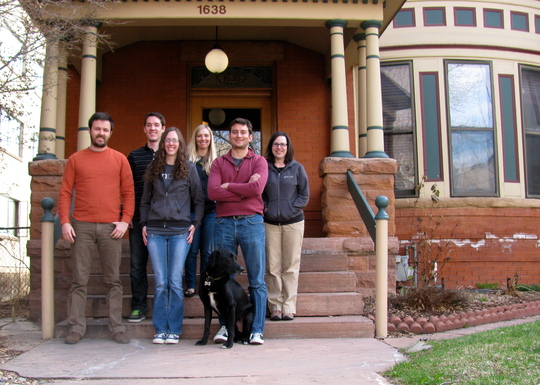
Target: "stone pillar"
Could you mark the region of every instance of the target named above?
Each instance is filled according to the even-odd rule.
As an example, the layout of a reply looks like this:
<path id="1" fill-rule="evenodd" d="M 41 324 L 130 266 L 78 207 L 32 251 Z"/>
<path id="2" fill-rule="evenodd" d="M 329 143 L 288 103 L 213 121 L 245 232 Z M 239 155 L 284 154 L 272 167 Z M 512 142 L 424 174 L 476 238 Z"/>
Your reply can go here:
<path id="1" fill-rule="evenodd" d="M 358 122 L 359 140 L 358 157 L 364 157 L 367 152 L 367 95 L 366 52 L 366 37 L 364 33 L 358 34 L 353 37 L 358 44 L 358 82 L 357 86 L 358 92 Z"/>
<path id="2" fill-rule="evenodd" d="M 330 157 L 322 160 L 319 166 L 319 175 L 322 179 L 322 195 L 321 199 L 322 207 L 323 231 L 330 237 L 366 237 L 370 236 L 362 220 L 354 202 L 348 191 L 346 171 L 351 170 L 356 181 L 370 205 L 374 213 L 376 213 L 375 199 L 382 194 L 390 200 L 387 210 L 390 219 L 388 225 L 388 234 L 392 237 L 395 233 L 395 216 L 394 175 L 397 170 L 397 163 L 394 159 L 344 158 Z"/>
<path id="3" fill-rule="evenodd" d="M 59 159 L 65 159 L 65 137 L 67 90 L 68 69 L 67 68 L 67 52 L 61 45 L 59 50 L 58 71 L 58 83 L 56 125 L 56 157 Z"/>
<path id="4" fill-rule="evenodd" d="M 379 42 L 379 30 L 383 24 L 379 21 L 373 20 L 362 22 L 361 27 L 365 30 L 366 44 L 366 69 L 368 97 L 367 98 L 367 149 L 366 158 L 389 158 L 384 149 L 383 113 L 382 106 L 382 95 L 380 69 Z"/>
<path id="5" fill-rule="evenodd" d="M 347 23 L 346 21 L 337 19 L 338 20 L 331 20 L 326 22 L 326 27 L 330 29 L 331 45 L 331 65 L 332 87 L 331 91 L 332 97 L 332 112 L 331 116 L 332 120 L 331 152 L 331 156 L 336 157 L 353 157 L 350 151 L 348 123 L 346 80 L 346 74 L 344 50 L 344 45 L 343 30 Z"/>
<path id="6" fill-rule="evenodd" d="M 80 103 L 79 108 L 79 130 L 78 135 L 77 150 L 85 149 L 90 146 L 90 141 L 88 121 L 92 114 L 96 112 L 96 89 L 97 67 L 97 31 L 98 23 L 86 26 L 87 31 L 84 38 L 83 45 L 81 73 Z"/>
<path id="7" fill-rule="evenodd" d="M 32 178 L 31 187 L 32 194 L 31 199 L 30 218 L 31 222 L 30 237 L 27 246 L 27 251 L 30 262 L 30 293 L 29 298 L 30 318 L 39 320 L 41 316 L 41 276 L 42 272 L 41 261 L 41 255 L 42 229 L 40 221 L 43 215 L 42 200 L 47 197 L 51 198 L 56 202 L 51 214 L 55 215 L 57 211 L 57 204 L 66 160 L 46 159 L 29 163 L 29 174 Z M 71 281 L 71 271 L 70 244 L 62 239 L 54 246 L 54 278 L 55 282 L 54 319 L 59 320 L 65 319 L 67 314 L 67 297 Z"/>
<path id="8" fill-rule="evenodd" d="M 41 111 L 38 153 L 34 160 L 55 159 L 56 157 L 55 153 L 56 151 L 55 143 L 56 139 L 56 117 L 58 74 L 58 41 L 49 38 L 46 45 L 46 52 L 43 81 L 42 102 Z"/>

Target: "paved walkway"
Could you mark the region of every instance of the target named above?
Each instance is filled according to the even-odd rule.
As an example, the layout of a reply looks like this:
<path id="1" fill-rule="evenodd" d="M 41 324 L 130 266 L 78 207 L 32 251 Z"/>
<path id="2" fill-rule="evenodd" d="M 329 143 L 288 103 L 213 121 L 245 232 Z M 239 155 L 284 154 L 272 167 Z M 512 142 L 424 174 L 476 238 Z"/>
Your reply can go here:
<path id="1" fill-rule="evenodd" d="M 397 349 L 424 349 L 430 340 L 455 337 L 495 328 L 540 320 L 540 316 L 517 320 L 502 322 L 430 335 L 416 335 L 411 337 L 389 338 L 382 341 L 372 339 L 267 339 L 262 346 L 247 346 L 235 344 L 234 348 L 229 350 L 220 349 L 220 345 L 212 344 L 201 347 L 195 346 L 193 340 L 180 340 L 179 345 L 153 345 L 150 340 L 133 340 L 127 345 L 119 345 L 105 338 L 85 339 L 75 345 L 67 345 L 58 339 L 42 341 L 40 330 L 30 322 L 22 320 L 13 323 L 11 319 L 0 320 L 0 334 L 12 349 L 29 350 L 15 359 L 0 365 L 0 369 L 13 371 L 24 377 L 46 379 L 48 384 L 79 384 L 83 378 L 92 385 L 163 385 L 167 384 L 186 385 L 269 384 L 303 384 L 310 383 L 334 385 L 363 384 L 390 384 L 379 374 L 405 358 Z"/>

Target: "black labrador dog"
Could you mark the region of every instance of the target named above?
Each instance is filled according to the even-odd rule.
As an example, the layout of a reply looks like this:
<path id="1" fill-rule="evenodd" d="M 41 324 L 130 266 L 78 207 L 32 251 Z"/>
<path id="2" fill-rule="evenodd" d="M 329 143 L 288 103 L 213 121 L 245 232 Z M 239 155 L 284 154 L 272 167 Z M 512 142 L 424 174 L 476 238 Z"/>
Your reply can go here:
<path id="1" fill-rule="evenodd" d="M 204 335 L 195 345 L 206 345 L 209 337 L 212 314 L 212 310 L 225 319 L 228 333 L 228 338 L 221 348 L 231 349 L 234 342 L 248 343 L 254 316 L 253 307 L 248 295 L 238 282 L 232 276 L 239 274 L 244 270 L 238 262 L 235 254 L 224 248 L 221 248 L 212 252 L 206 269 L 200 278 L 199 289 L 199 296 L 204 306 L 205 318 Z M 242 319 L 242 333 L 238 329 L 237 323 Z"/>

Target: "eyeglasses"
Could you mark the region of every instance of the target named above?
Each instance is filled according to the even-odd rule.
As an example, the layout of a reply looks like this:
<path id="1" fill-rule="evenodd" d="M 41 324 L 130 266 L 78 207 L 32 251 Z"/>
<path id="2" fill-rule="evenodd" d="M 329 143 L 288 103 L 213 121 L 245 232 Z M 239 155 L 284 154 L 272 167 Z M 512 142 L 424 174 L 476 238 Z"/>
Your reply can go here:
<path id="1" fill-rule="evenodd" d="M 176 144 L 180 142 L 179 141 L 177 138 L 167 138 L 163 140 L 165 141 L 163 142 L 168 143 L 172 143 Z"/>
<path id="2" fill-rule="evenodd" d="M 281 148 L 287 147 L 287 144 L 285 143 L 273 143 L 273 146 L 277 148 L 278 147 L 283 147 Z"/>

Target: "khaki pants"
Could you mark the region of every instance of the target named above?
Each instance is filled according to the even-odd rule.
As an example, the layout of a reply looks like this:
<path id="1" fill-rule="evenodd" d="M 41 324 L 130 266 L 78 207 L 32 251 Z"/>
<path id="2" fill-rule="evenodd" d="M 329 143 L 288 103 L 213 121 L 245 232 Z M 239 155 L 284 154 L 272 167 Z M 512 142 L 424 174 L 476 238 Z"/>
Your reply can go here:
<path id="1" fill-rule="evenodd" d="M 103 275 L 103 283 L 108 289 L 106 298 L 109 310 L 108 328 L 114 334 L 126 330 L 122 322 L 122 286 L 119 275 L 121 257 L 122 239 L 114 239 L 109 236 L 116 226 L 111 223 L 92 223 L 73 220 L 73 227 L 76 235 L 75 240 L 71 248 L 72 268 L 72 282 L 68 299 L 69 307 L 68 330 L 84 336 L 86 329 L 86 320 L 85 311 L 87 299 L 87 286 L 96 245 L 99 254 Z"/>
<path id="2" fill-rule="evenodd" d="M 304 221 L 286 225 L 273 225 L 265 223 L 266 237 L 266 279 L 268 295 L 268 304 L 270 312 L 279 310 L 283 313 L 296 313 L 296 306 L 301 255 L 304 230 Z"/>

